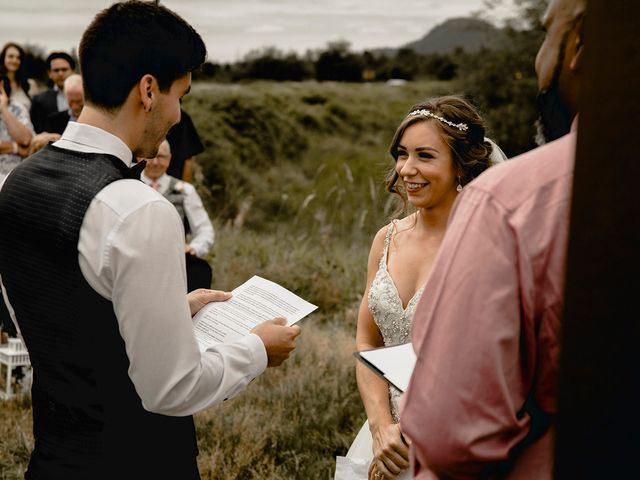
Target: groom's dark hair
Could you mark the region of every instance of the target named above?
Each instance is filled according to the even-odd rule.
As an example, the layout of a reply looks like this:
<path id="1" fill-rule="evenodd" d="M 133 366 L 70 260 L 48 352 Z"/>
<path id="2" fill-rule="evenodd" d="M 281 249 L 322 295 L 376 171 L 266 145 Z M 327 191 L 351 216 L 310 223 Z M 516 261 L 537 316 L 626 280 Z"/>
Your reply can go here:
<path id="1" fill-rule="evenodd" d="M 166 92 L 175 80 L 200 67 L 206 59 L 206 47 L 201 37 L 184 19 L 165 7 L 156 3 L 133 0 L 114 4 L 98 14 L 83 34 L 79 50 L 80 64 L 83 77 L 85 101 L 93 106 L 107 110 L 116 110 L 122 106 L 134 85 L 146 74 L 153 75 L 157 80 L 161 91 Z"/>

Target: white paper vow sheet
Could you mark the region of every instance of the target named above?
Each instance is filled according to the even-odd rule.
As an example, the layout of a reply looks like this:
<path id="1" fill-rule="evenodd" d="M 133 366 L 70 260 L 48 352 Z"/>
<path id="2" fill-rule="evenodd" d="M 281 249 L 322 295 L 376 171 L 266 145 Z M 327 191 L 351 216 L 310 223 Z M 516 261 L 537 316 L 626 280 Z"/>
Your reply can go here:
<path id="1" fill-rule="evenodd" d="M 280 285 L 258 276 L 253 277 L 232 291 L 232 298 L 223 302 L 211 302 L 201 309 L 194 317 L 194 323 L 195 335 L 202 352 L 210 346 L 222 343 L 232 342 L 248 334 L 252 328 L 266 320 L 278 317 L 284 317 L 287 321 L 287 325 L 292 325 L 318 308 Z"/>

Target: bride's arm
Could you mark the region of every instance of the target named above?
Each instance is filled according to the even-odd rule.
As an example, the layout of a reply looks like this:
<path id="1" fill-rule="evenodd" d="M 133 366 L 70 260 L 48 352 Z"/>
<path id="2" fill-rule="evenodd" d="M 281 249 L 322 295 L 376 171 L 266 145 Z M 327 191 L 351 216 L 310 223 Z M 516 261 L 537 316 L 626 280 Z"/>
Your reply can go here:
<path id="1" fill-rule="evenodd" d="M 370 478 L 376 470 L 389 475 L 395 475 L 409 466 L 408 459 L 408 448 L 401 436 L 399 426 L 394 423 L 390 410 L 388 384 L 359 361 L 356 366 L 356 375 L 359 391 L 366 411 L 373 440 L 373 448 L 374 458 L 370 472 Z M 356 339 L 356 349 L 360 351 L 384 346 L 382 335 L 371 314 L 368 307 L 368 297 L 371 284 L 378 269 L 378 264 L 382 255 L 387 226 L 382 228 L 374 238 L 369 256 L 368 265 L 367 284 L 360 307 L 358 317 Z"/>

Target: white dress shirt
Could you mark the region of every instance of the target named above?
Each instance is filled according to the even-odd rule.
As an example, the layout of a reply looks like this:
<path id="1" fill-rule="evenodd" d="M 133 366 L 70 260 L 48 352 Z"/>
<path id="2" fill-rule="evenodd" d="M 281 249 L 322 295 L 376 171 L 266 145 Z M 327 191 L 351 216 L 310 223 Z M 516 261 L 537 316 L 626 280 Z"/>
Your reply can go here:
<path id="1" fill-rule="evenodd" d="M 192 320 L 186 296 L 187 291 L 183 243 L 184 232 L 181 220 L 173 205 L 157 192 L 135 179 L 124 179 L 109 184 L 96 195 L 86 213 L 80 230 L 78 246 L 80 268 L 89 285 L 101 295 L 112 302 L 130 363 L 129 375 L 146 410 L 175 417 L 189 415 L 236 395 L 267 367 L 267 357 L 264 345 L 258 335 L 250 334 L 235 343 L 219 345 L 201 353 L 195 338 Z M 84 124 L 70 123 L 55 146 L 75 151 L 113 154 L 130 167 L 133 154 L 120 139 L 100 129 Z M 15 322 L 14 313 L 5 294 L 7 306 Z"/>
<path id="2" fill-rule="evenodd" d="M 56 93 L 56 99 L 57 111 L 60 112 L 70 109 L 69 108 L 68 102 L 64 93 L 57 85 L 53 85 L 53 89 Z"/>
<path id="3" fill-rule="evenodd" d="M 214 229 L 207 212 L 195 188 L 190 184 L 179 179 L 174 188 L 178 188 L 182 190 L 184 197 L 184 201 L 183 206 L 191 232 L 191 239 L 188 244 L 195 250 L 197 257 L 203 257 L 208 254 L 214 242 Z M 166 174 L 164 174 L 155 181 L 159 184 L 158 192 L 165 196 L 169 188 L 172 177 Z M 152 185 L 152 180 L 142 172 L 141 179 L 147 185 Z"/>

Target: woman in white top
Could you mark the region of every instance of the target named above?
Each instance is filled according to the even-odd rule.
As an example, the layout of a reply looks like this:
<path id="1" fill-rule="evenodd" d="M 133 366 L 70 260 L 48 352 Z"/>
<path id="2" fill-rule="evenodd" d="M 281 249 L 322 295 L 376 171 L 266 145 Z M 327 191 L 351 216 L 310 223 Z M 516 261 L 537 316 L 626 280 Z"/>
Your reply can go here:
<path id="1" fill-rule="evenodd" d="M 356 342 L 358 351 L 409 342 L 412 315 L 420 298 L 445 232 L 450 210 L 463 187 L 492 164 L 505 158 L 500 149 L 486 138 L 483 120 L 472 105 L 461 97 L 445 95 L 413 106 L 396 131 L 389 151 L 395 163 L 387 187 L 389 191 L 400 196 L 405 206 L 410 205 L 412 213 L 383 227 L 374 238 L 369 257 L 367 283 L 358 315 Z M 336 479 L 351 478 L 409 478 L 408 440 L 402 435 L 399 424 L 399 400 L 401 393 L 388 385 L 364 365 L 358 363 L 356 370 L 358 385 L 368 419 L 354 441 L 346 457 L 337 458 Z"/>
<path id="2" fill-rule="evenodd" d="M 31 104 L 31 99 L 37 91 L 37 87 L 34 81 L 28 78 L 27 72 L 24 63 L 25 54 L 23 49 L 17 44 L 13 42 L 6 43 L 0 53 L 0 74 L 5 92 L 14 103 L 20 104 L 29 112 Z"/>

